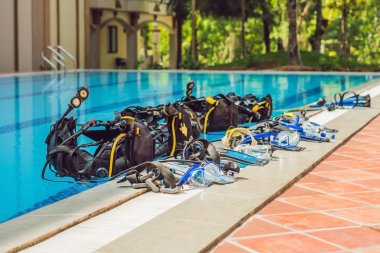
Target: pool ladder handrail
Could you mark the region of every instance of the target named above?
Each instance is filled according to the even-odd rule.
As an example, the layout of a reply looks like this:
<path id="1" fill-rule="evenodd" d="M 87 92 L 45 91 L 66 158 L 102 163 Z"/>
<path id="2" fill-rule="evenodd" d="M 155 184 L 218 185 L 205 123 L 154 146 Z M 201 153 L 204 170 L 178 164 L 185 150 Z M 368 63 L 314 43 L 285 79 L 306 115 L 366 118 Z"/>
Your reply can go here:
<path id="1" fill-rule="evenodd" d="M 64 48 L 63 46 L 59 45 L 54 48 L 61 50 L 60 51 L 62 56 L 62 52 L 64 54 L 71 59 L 73 63 L 74 69 L 77 69 L 77 62 L 76 57 Z"/>
<path id="2" fill-rule="evenodd" d="M 67 71 L 66 64 L 66 60 L 64 56 L 65 55 L 72 60 L 74 68 L 75 70 L 77 67 L 77 63 L 76 58 L 63 47 L 61 45 L 55 46 L 54 47 L 49 45 L 50 46 L 47 46 L 41 50 L 41 56 L 44 61 L 55 71 L 59 70 L 58 69 L 57 63 L 65 72 Z M 45 55 L 45 49 L 48 49 L 52 54 L 52 58 L 56 63 L 56 64 L 50 59 Z"/>

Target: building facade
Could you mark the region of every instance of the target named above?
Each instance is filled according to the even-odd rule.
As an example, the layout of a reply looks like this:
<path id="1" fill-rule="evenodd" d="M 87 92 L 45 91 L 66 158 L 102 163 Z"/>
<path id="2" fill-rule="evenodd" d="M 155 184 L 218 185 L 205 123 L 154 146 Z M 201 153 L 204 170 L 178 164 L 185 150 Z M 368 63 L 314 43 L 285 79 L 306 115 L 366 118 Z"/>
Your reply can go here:
<path id="1" fill-rule="evenodd" d="M 52 69 L 41 57 L 42 53 L 55 64 L 59 66 L 47 46 L 62 46 L 76 58 L 76 66 L 68 60 L 66 68 L 114 69 L 124 65 L 127 68 L 136 68 L 138 64 L 139 34 L 142 27 L 151 22 L 157 23 L 169 30 L 170 52 L 169 68 L 175 68 L 177 64 L 176 44 L 177 32 L 175 21 L 175 14 L 167 2 L 158 0 L 2 0 L 0 4 L 0 31 L 2 35 L 0 46 L 0 72 L 25 72 Z"/>

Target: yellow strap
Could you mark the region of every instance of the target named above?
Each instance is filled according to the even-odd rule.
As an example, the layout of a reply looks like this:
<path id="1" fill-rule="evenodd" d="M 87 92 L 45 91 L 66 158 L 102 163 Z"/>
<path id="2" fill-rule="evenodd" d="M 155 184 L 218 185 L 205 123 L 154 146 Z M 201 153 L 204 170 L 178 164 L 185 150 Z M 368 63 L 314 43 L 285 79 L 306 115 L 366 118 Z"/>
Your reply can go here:
<path id="1" fill-rule="evenodd" d="M 286 112 L 285 111 L 284 116 L 291 118 L 294 118 L 294 114 L 293 113 Z"/>
<path id="2" fill-rule="evenodd" d="M 173 142 L 172 149 L 170 155 L 171 156 L 173 156 L 176 148 L 176 140 L 175 125 L 175 121 L 177 117 L 178 116 L 174 116 L 173 118 L 172 125 L 172 132 Z"/>
<path id="3" fill-rule="evenodd" d="M 168 116 L 167 112 L 166 111 L 166 105 L 164 105 L 163 110 L 164 114 Z"/>
<path id="4" fill-rule="evenodd" d="M 259 111 L 257 110 L 264 108 L 263 106 L 256 105 L 252 108 L 252 112 L 254 112 L 255 113 Z"/>
<path id="5" fill-rule="evenodd" d="M 213 108 L 210 108 L 206 115 L 204 123 L 204 132 L 206 135 L 207 131 L 207 127 L 208 119 L 210 114 L 215 108 L 216 107 L 211 107 Z"/>
<path id="6" fill-rule="evenodd" d="M 232 138 L 239 137 L 243 140 L 245 136 L 244 135 L 251 137 L 251 144 L 252 146 L 256 146 L 257 144 L 257 142 L 252 135 L 252 133 L 246 128 L 232 128 L 226 132 L 226 134 L 222 139 L 222 144 L 230 148 L 235 148 L 230 146 L 231 142 L 230 141 Z"/>
<path id="7" fill-rule="evenodd" d="M 121 119 L 126 119 L 135 120 L 135 118 L 130 116 L 122 116 Z"/>
<path id="8" fill-rule="evenodd" d="M 112 146 L 110 157 L 109 171 L 108 174 L 110 178 L 112 176 L 113 168 L 114 159 L 114 155 L 116 148 L 117 145 L 121 138 L 125 137 L 126 135 L 127 134 L 123 133 L 119 135 L 115 140 Z"/>
<path id="9" fill-rule="evenodd" d="M 216 103 L 215 99 L 211 97 L 206 97 L 206 99 L 205 99 L 207 103 L 211 104 L 212 105 Z"/>
<path id="10" fill-rule="evenodd" d="M 137 127 L 135 131 L 136 131 L 136 135 L 139 136 L 141 132 L 140 128 Z"/>

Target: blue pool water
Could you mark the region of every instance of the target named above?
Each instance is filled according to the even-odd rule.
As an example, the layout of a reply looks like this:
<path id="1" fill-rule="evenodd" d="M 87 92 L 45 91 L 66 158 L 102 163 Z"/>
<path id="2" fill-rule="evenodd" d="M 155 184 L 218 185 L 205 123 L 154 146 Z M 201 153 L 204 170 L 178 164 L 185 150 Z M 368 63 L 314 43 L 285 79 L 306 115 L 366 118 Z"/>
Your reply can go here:
<path id="1" fill-rule="evenodd" d="M 90 97 L 74 114 L 82 122 L 92 119 L 108 120 L 113 118 L 113 112 L 130 105 L 152 105 L 169 102 L 184 96 L 187 82 L 193 79 L 196 83 L 195 96 L 201 96 L 232 92 L 240 95 L 251 93 L 260 96 L 271 94 L 274 101 L 274 109 L 278 112 L 282 109 L 303 105 L 314 101 L 323 96 L 329 96 L 337 92 L 348 89 L 380 76 L 366 75 L 314 75 L 245 73 L 159 72 L 93 72 L 89 71 L 56 76 L 51 74 L 0 78 L 0 106 L 1 110 L 0 131 L 0 162 L 1 166 L 0 189 L 0 222 L 54 202 L 84 190 L 95 185 L 87 184 L 54 183 L 41 180 L 40 175 L 42 167 L 45 161 L 46 149 L 44 141 L 51 125 L 65 110 L 69 100 L 73 95 L 78 87 L 85 85 L 90 88 Z"/>

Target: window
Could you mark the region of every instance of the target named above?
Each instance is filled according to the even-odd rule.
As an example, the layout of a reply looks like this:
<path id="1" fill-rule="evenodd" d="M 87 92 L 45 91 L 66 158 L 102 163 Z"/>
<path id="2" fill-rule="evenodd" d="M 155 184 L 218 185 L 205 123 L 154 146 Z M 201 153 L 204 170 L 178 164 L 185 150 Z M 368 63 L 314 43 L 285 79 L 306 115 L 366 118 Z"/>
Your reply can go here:
<path id="1" fill-rule="evenodd" d="M 108 26 L 108 53 L 117 53 L 118 49 L 118 33 L 117 26 Z"/>

